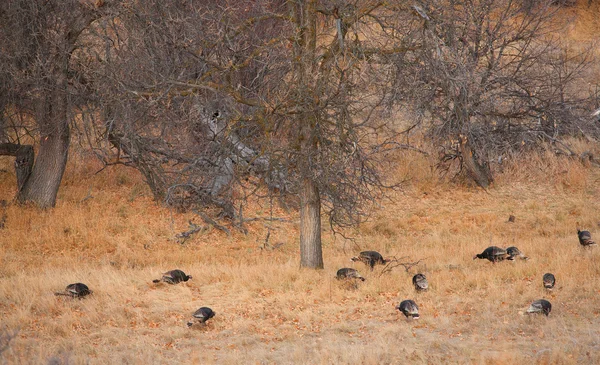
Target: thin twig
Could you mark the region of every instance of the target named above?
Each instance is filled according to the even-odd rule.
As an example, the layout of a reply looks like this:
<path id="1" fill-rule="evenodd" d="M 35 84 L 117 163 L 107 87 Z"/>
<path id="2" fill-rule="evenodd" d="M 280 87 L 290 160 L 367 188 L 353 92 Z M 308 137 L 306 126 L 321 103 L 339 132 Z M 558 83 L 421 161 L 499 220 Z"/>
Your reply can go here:
<path id="1" fill-rule="evenodd" d="M 385 273 L 390 272 L 395 268 L 399 266 L 403 266 L 407 273 L 408 272 L 415 266 L 419 265 L 421 262 L 425 260 L 425 258 L 423 258 L 413 262 L 403 262 L 401 261 L 407 259 L 411 260 L 409 256 L 404 256 L 399 258 L 393 257 L 384 268 L 380 274 L 379 276 L 383 275 Z"/>

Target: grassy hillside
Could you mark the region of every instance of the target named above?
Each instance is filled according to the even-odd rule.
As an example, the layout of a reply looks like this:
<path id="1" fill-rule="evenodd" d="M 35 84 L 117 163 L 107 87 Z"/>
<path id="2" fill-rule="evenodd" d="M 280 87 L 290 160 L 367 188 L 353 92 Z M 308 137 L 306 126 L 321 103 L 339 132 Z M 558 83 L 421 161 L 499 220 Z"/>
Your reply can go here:
<path id="1" fill-rule="evenodd" d="M 599 363 L 600 355 L 600 246 L 587 251 L 579 247 L 575 229 L 577 221 L 600 241 L 600 171 L 548 153 L 527 157 L 517 165 L 506 165 L 488 192 L 438 180 L 428 161 L 419 156 L 398 157 L 396 175 L 411 177 L 408 183 L 388 201 L 384 201 L 371 221 L 346 234 L 355 238 L 354 243 L 324 232 L 325 271 L 299 270 L 297 216 L 277 209 L 273 215 L 289 221 L 271 223 L 270 243 L 284 243 L 275 250 L 260 249 L 267 232 L 267 222 L 257 220 L 248 225 L 248 236 L 235 231 L 230 238 L 215 229 L 207 229 L 181 246 L 174 236 L 188 228 L 188 219 L 203 224 L 194 214 L 181 214 L 155 205 L 137 173 L 120 167 L 93 174 L 100 168 L 83 155 L 72 158 L 56 209 L 45 211 L 8 205 L 5 229 L 0 230 L 0 317 L 5 336 L 18 331 L 0 358 L 0 363 L 128 364 L 214 363 L 225 364 L 438 363 Z M 409 272 L 400 267 L 384 275 L 380 265 L 372 273 L 361 264 L 348 259 L 364 249 L 378 250 L 384 255 L 424 261 Z M 518 246 L 531 260 L 495 264 L 471 258 L 489 245 Z M 0 199 L 10 200 L 14 194 L 14 175 L 9 158 L 0 158 Z M 81 301 L 52 295 L 77 280 L 88 284 L 95 294 Z M 160 273 L 177 267 L 194 276 L 192 280 L 175 286 L 151 283 Z M 188 329 L 185 322 L 199 306 L 209 306 L 218 314 L 206 326 Z M 356 267 L 367 279 L 356 288 L 333 279 L 340 267 Z M 422 313 L 421 320 L 407 322 L 394 308 L 402 299 L 415 299 Z M 548 298 L 554 306 L 549 317 L 519 315 L 534 299 Z M 430 280 L 430 291 L 416 294 L 410 281 L 415 272 L 424 272 Z M 557 275 L 557 287 L 549 294 L 542 288 L 542 275 L 548 271 Z M 256 202 L 245 211 L 248 217 L 268 217 L 269 208 Z M 515 223 L 506 222 L 510 214 L 516 217 Z"/>

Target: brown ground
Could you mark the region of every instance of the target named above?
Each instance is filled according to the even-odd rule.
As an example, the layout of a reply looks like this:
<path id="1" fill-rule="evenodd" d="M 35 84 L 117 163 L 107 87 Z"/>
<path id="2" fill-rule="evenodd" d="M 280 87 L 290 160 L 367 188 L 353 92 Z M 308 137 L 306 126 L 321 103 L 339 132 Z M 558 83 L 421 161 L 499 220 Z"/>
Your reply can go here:
<path id="1" fill-rule="evenodd" d="M 273 222 L 270 243 L 285 243 L 275 250 L 261 250 L 267 230 L 265 221 L 252 223 L 247 236 L 237 232 L 230 237 L 212 228 L 180 246 L 173 237 L 187 228 L 188 219 L 203 223 L 192 214 L 180 214 L 155 205 L 139 177 L 130 170 L 116 169 L 93 175 L 98 166 L 73 157 L 55 209 L 46 211 L 9 205 L 5 229 L 0 230 L 0 318 L 5 336 L 18 331 L 0 358 L 0 363 L 139 364 L 217 363 L 222 364 L 283 364 L 488 363 L 600 363 L 600 246 L 586 251 L 579 246 L 575 229 L 577 221 L 600 241 L 600 171 L 549 154 L 527 158 L 517 167 L 508 166 L 488 192 L 439 181 L 421 157 L 413 156 L 398 161 L 398 176 L 410 175 L 410 182 L 375 212 L 372 221 L 347 234 L 356 238 L 355 244 L 324 232 L 325 271 L 299 270 L 297 217 L 278 210 L 273 215 L 290 219 L 290 223 Z M 407 274 L 401 266 L 383 275 L 381 265 L 372 272 L 348 259 L 363 249 L 376 249 L 386 257 L 407 257 L 424 260 Z M 495 264 L 471 258 L 489 245 L 518 246 L 531 260 Z M 15 181 L 10 160 L 0 158 L 0 200 L 13 198 Z M 95 294 L 81 301 L 52 295 L 78 280 L 89 285 Z M 151 283 L 162 272 L 179 267 L 195 278 L 177 286 Z M 188 329 L 185 322 L 199 306 L 209 306 L 218 313 L 206 326 Z M 354 288 L 332 278 L 340 267 L 355 267 L 368 279 Z M 421 308 L 421 320 L 407 322 L 394 308 L 402 299 L 413 298 Z M 549 317 L 519 315 L 531 301 L 547 297 L 554 306 Z M 416 294 L 410 282 L 417 270 L 428 275 L 430 291 Z M 557 276 L 557 287 L 549 294 L 542 288 L 542 274 L 549 271 Z M 247 216 L 268 217 L 268 207 L 255 204 L 245 212 Z M 510 214 L 516 215 L 516 223 L 507 223 Z"/>

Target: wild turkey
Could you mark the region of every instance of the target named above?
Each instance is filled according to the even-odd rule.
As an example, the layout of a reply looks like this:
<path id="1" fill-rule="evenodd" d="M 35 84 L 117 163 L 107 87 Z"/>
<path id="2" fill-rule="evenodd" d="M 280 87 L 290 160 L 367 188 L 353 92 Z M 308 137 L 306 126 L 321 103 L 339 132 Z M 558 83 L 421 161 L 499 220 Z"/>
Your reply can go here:
<path id="1" fill-rule="evenodd" d="M 551 311 L 552 307 L 551 303 L 548 301 L 544 299 L 540 299 L 534 301 L 527 310 L 526 312 L 529 314 L 535 314 L 542 313 L 547 316 L 548 316 Z"/>
<path id="2" fill-rule="evenodd" d="M 153 283 L 158 283 L 162 281 L 171 284 L 176 284 L 182 282 L 186 282 L 193 277 L 185 274 L 182 270 L 175 269 L 164 273 L 161 279 L 159 279 L 153 280 Z"/>
<path id="3" fill-rule="evenodd" d="M 493 263 L 504 260 L 508 255 L 506 250 L 496 246 L 491 246 L 487 248 L 480 254 L 476 254 L 473 258 L 474 260 L 477 259 L 486 259 L 492 262 Z"/>
<path id="4" fill-rule="evenodd" d="M 543 275 L 543 284 L 546 289 L 551 290 L 552 290 L 555 284 L 555 276 L 551 273 L 547 273 Z"/>
<path id="5" fill-rule="evenodd" d="M 508 254 L 507 260 L 515 260 L 515 256 L 516 258 L 517 256 L 524 260 L 528 260 L 529 258 L 524 255 L 517 247 L 513 246 L 506 248 L 507 256 Z"/>
<path id="6" fill-rule="evenodd" d="M 423 274 L 419 273 L 415 275 L 414 275 L 412 279 L 412 282 L 414 286 L 417 291 L 426 291 L 428 288 L 428 282 L 426 276 Z"/>
<path id="7" fill-rule="evenodd" d="M 187 323 L 187 327 L 191 327 L 195 322 L 203 324 L 211 318 L 215 316 L 215 313 L 211 308 L 207 307 L 202 307 L 193 313 L 191 320 Z"/>
<path id="8" fill-rule="evenodd" d="M 404 300 L 395 308 L 397 309 L 404 314 L 406 318 L 411 318 L 416 319 L 420 318 L 420 316 L 418 312 L 418 307 L 414 301 L 412 300 Z"/>
<path id="9" fill-rule="evenodd" d="M 593 240 L 592 242 L 591 233 L 588 231 L 581 231 L 577 228 L 578 237 L 580 244 L 584 247 L 586 247 L 597 244 Z"/>
<path id="10" fill-rule="evenodd" d="M 88 287 L 88 286 L 82 283 L 76 283 L 72 284 L 69 284 L 63 292 L 56 292 L 55 295 L 57 296 L 61 295 L 68 296 L 75 298 L 82 298 L 93 293 Z"/>
<path id="11" fill-rule="evenodd" d="M 365 278 L 360 275 L 356 269 L 350 268 L 342 268 L 338 270 L 336 274 L 336 278 L 339 280 L 346 279 L 360 279 L 361 281 L 365 281 Z"/>
<path id="12" fill-rule="evenodd" d="M 358 261 L 362 262 L 369 266 L 372 271 L 376 264 L 386 265 L 390 260 L 383 259 L 382 255 L 376 251 L 364 251 L 359 253 L 359 257 L 352 257 L 351 260 L 355 262 Z"/>

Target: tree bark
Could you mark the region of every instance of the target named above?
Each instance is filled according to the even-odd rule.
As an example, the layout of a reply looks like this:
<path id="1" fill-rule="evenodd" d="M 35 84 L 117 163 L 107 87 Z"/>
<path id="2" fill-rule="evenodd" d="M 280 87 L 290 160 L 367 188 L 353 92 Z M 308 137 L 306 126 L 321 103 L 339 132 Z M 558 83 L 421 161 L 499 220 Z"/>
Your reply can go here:
<path id="1" fill-rule="evenodd" d="M 480 187 L 485 188 L 489 187 L 493 179 L 489 170 L 486 166 L 480 163 L 474 150 L 472 149 L 467 137 L 460 135 L 460 150 L 463 161 L 463 165 L 465 168 L 468 174 Z"/>
<path id="2" fill-rule="evenodd" d="M 42 113 L 48 120 L 39 124 L 42 126 L 39 152 L 30 175 L 16 197 L 20 203 L 32 202 L 41 208 L 49 208 L 55 206 L 58 191 L 67 163 L 70 138 L 70 131 L 68 123 L 67 106 L 67 84 L 65 79 L 58 88 L 53 95 L 39 101 L 39 107 L 43 109 Z"/>
<path id="3" fill-rule="evenodd" d="M 314 108 L 310 103 L 312 92 L 315 88 L 316 52 L 316 0 L 296 0 L 292 5 L 292 12 L 295 24 L 298 30 L 298 38 L 294 48 L 294 70 L 298 85 L 296 86 L 298 95 L 296 99 L 299 109 L 306 113 L 300 113 L 297 119 L 299 125 L 297 138 L 300 145 L 301 158 L 299 166 L 302 178 L 300 182 L 300 237 L 301 267 L 316 269 L 323 269 L 323 264 L 321 234 L 321 222 L 320 212 L 321 204 L 318 186 L 311 176 L 311 160 L 318 148 L 316 139 L 313 133 L 318 122 L 311 112 Z"/>
<path id="4" fill-rule="evenodd" d="M 300 188 L 300 240 L 301 262 L 299 266 L 316 269 L 323 269 L 323 262 L 321 236 L 321 227 L 320 208 L 321 204 L 319 191 L 317 185 L 309 178 L 304 178 Z"/>

